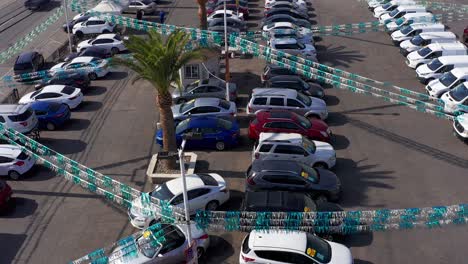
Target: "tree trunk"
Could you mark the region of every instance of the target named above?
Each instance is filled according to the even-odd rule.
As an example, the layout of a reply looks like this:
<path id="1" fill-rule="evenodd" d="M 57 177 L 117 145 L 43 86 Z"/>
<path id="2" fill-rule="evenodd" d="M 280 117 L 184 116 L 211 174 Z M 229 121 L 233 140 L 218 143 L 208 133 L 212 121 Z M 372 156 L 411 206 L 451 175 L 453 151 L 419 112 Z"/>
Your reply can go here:
<path id="1" fill-rule="evenodd" d="M 200 27 L 200 29 L 205 30 L 207 29 L 207 15 L 206 6 L 207 0 L 197 0 L 197 2 L 199 6 L 198 12 Z"/>
<path id="2" fill-rule="evenodd" d="M 175 132 L 175 125 L 172 110 L 171 108 L 172 104 L 172 98 L 169 92 L 161 93 L 158 92 L 157 98 L 160 115 L 160 121 L 161 127 L 163 131 L 163 150 L 169 152 L 177 152 L 177 146 Z M 169 169 L 178 169 L 176 163 L 176 159 L 166 159 L 163 165 L 164 166 Z"/>

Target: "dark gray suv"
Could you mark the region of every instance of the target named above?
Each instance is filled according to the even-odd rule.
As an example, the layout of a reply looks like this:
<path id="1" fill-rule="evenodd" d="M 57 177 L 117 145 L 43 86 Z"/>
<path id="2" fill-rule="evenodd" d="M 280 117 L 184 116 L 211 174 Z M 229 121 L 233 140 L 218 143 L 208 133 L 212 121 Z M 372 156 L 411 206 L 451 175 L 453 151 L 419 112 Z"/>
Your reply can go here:
<path id="1" fill-rule="evenodd" d="M 313 168 L 305 164 L 294 161 L 284 160 L 255 160 L 246 172 L 246 188 L 249 190 L 274 190 L 293 191 L 306 192 L 311 195 L 314 199 L 322 200 L 335 201 L 339 200 L 341 192 L 341 183 L 337 176 L 329 170 L 317 168 Z"/>

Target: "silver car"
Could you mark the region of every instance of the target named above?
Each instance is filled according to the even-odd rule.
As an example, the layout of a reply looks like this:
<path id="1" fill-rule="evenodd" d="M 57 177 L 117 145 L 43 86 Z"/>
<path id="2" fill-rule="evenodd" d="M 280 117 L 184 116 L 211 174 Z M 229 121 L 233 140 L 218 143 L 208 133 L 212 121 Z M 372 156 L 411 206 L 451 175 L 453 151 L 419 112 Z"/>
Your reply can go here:
<path id="1" fill-rule="evenodd" d="M 267 45 L 270 45 L 270 39 L 279 39 L 290 38 L 297 39 L 299 43 L 313 45 L 314 41 L 312 33 L 304 35 L 303 35 L 298 31 L 294 29 L 274 29 L 269 32 L 269 37 L 271 38 L 267 41 Z"/>
<path id="2" fill-rule="evenodd" d="M 175 121 L 181 121 L 189 117 L 198 116 L 224 116 L 228 115 L 235 116 L 237 111 L 236 106 L 234 102 L 229 102 L 225 100 L 217 98 L 198 98 L 192 100 L 185 103 L 172 106 L 173 117 Z"/>
<path id="3" fill-rule="evenodd" d="M 247 30 L 247 26 L 246 22 L 239 19 L 233 18 L 226 18 L 226 25 L 229 27 L 231 27 L 239 29 L 240 31 L 244 31 Z M 210 20 L 208 23 L 208 27 L 223 26 L 224 26 L 224 19 L 222 18 L 217 18 Z"/>
<path id="4" fill-rule="evenodd" d="M 271 39 L 270 42 L 270 47 L 274 49 L 280 50 L 294 55 L 300 56 L 306 59 L 317 61 L 317 54 L 316 50 L 314 46 L 309 44 L 304 44 L 293 38 L 282 38 L 278 39 Z"/>
<path id="5" fill-rule="evenodd" d="M 172 94 L 172 96 L 174 103 L 181 104 L 195 98 L 209 97 L 225 99 L 226 95 L 225 83 L 219 80 L 215 79 L 204 79 L 202 80 L 198 80 L 179 89 L 177 87 Z M 237 86 L 233 83 L 229 83 L 229 97 L 230 101 L 235 101 L 237 98 Z"/>
<path id="6" fill-rule="evenodd" d="M 157 263 L 172 264 L 172 263 L 185 263 L 185 251 L 188 246 L 187 238 L 188 230 L 187 225 L 181 224 L 161 224 L 160 228 L 153 231 L 155 232 L 146 231 L 140 236 L 133 240 L 128 241 L 127 243 L 117 247 L 113 251 L 109 256 L 108 263 L 111 264 L 119 264 L 123 263 L 130 264 Z M 196 241 L 197 253 L 199 259 L 209 247 L 209 236 L 202 230 L 197 227 L 196 224 L 191 224 L 191 232 L 192 238 Z M 155 233 L 163 229 L 165 241 L 161 243 L 155 242 L 160 237 L 154 237 L 154 233 Z M 128 255 L 129 248 L 136 246 L 137 247 L 136 256 L 129 258 Z"/>
<path id="7" fill-rule="evenodd" d="M 301 19 L 295 18 L 289 15 L 281 14 L 277 14 L 279 15 L 274 15 L 270 17 L 263 19 L 263 25 L 266 25 L 275 22 L 289 22 L 294 24 L 297 26 L 308 28 L 311 28 L 312 26 L 310 22 L 304 19 Z"/>
<path id="8" fill-rule="evenodd" d="M 139 10 L 141 10 L 143 12 L 143 16 L 145 14 L 151 14 L 155 13 L 156 9 L 156 4 L 151 0 L 132 0 L 134 1 L 130 1 L 128 8 L 123 11 L 124 12 L 131 13 L 135 13 Z"/>

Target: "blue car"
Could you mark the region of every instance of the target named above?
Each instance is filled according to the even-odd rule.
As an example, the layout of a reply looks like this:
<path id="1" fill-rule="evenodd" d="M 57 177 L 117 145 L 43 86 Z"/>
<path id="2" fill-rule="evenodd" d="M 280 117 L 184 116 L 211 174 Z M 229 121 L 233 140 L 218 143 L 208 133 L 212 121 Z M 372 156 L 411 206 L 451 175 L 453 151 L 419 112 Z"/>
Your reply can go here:
<path id="1" fill-rule="evenodd" d="M 176 127 L 176 136 L 177 144 L 180 145 L 183 139 L 183 134 L 191 132 L 201 135 L 200 139 L 191 139 L 186 142 L 186 148 L 214 148 L 218 150 L 223 150 L 228 147 L 233 147 L 237 145 L 240 132 L 238 123 L 234 120 L 216 117 L 196 117 L 192 118 L 189 118 L 178 123 Z M 156 134 L 156 141 L 159 145 L 163 146 L 163 133 L 161 128 Z"/>
<path id="2" fill-rule="evenodd" d="M 58 127 L 62 126 L 65 122 L 69 120 L 71 115 L 69 107 L 65 104 L 56 103 L 54 102 L 36 101 L 31 104 L 31 107 L 35 113 L 38 119 L 39 125 L 40 128 L 44 128 L 48 130 L 54 130 Z"/>

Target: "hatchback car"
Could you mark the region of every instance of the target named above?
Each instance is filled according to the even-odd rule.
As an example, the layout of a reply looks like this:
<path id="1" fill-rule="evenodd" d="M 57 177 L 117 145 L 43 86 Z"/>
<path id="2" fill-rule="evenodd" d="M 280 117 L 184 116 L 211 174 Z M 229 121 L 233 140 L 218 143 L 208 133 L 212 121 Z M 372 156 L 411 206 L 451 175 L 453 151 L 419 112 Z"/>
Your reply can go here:
<path id="1" fill-rule="evenodd" d="M 109 22 L 104 19 L 96 17 L 91 17 L 86 21 L 79 23 L 75 24 L 72 30 L 73 34 L 80 38 L 84 36 L 86 34 L 104 34 L 113 32 L 115 28 L 115 25 Z"/>
<path id="2" fill-rule="evenodd" d="M 71 115 L 69 105 L 52 102 L 40 101 L 35 102 L 31 103 L 31 108 L 35 113 L 38 119 L 40 128 L 44 128 L 48 130 L 55 130 L 56 128 L 61 126 L 69 120 Z"/>
<path id="3" fill-rule="evenodd" d="M 142 15 L 149 14 L 153 14 L 156 12 L 157 8 L 156 3 L 155 3 L 151 0 L 131 0 L 129 3 L 127 8 L 122 11 L 124 13 L 137 13 L 138 11 L 142 12 Z"/>
<path id="4" fill-rule="evenodd" d="M 292 160 L 305 163 L 313 167 L 317 167 L 329 169 L 335 166 L 336 162 L 336 152 L 330 144 L 319 141 L 312 141 L 297 133 L 261 133 L 258 142 L 255 147 L 253 153 L 253 159 L 264 160 Z"/>
<path id="5" fill-rule="evenodd" d="M 0 147 L 0 175 L 7 176 L 13 180 L 17 180 L 23 175 L 30 171 L 34 165 L 36 161 L 35 159 L 24 152 L 20 146 L 2 144 Z"/>
<path id="6" fill-rule="evenodd" d="M 65 85 L 80 88 L 82 92 L 83 92 L 87 91 L 91 84 L 91 81 L 86 74 L 82 74 L 78 72 L 79 73 L 74 73 L 68 74 L 65 76 L 55 76 L 50 79 L 46 80 L 42 80 L 42 81 L 35 85 L 35 89 L 38 90 L 48 85 Z"/>
<path id="7" fill-rule="evenodd" d="M 0 180 L 0 212 L 7 210 L 11 202 L 11 200 L 13 192 L 10 186 L 4 181 Z"/>
<path id="8" fill-rule="evenodd" d="M 131 260 L 132 264 L 154 263 L 173 264 L 185 262 L 185 253 L 188 246 L 188 226 L 184 224 L 161 224 L 160 228 L 153 232 L 157 232 L 162 230 L 165 241 L 164 243 L 155 243 L 159 237 L 155 237 L 153 233 L 148 230 L 139 236 L 130 241 L 131 245 L 136 245 L 138 249 L 136 255 Z M 209 235 L 202 230 L 198 228 L 196 224 L 191 224 L 190 230 L 192 239 L 195 240 L 197 247 L 197 257 L 200 259 L 209 247 Z M 111 252 L 107 263 L 112 264 L 118 264 L 125 263 L 125 258 L 128 250 L 127 245 L 119 245 Z"/>
<path id="9" fill-rule="evenodd" d="M 276 110 L 266 110 L 257 112 L 255 119 L 250 122 L 248 133 L 249 139 L 258 140 L 260 133 L 264 132 L 281 133 L 297 133 L 305 136 L 310 139 L 326 142 L 330 142 L 332 135 L 331 131 L 326 123 L 319 119 L 311 117 L 307 118 L 290 111 Z"/>
<path id="10" fill-rule="evenodd" d="M 14 64 L 13 69 L 15 75 L 26 73 L 35 72 L 41 70 L 43 67 L 45 62 L 44 58 L 40 53 L 33 51 L 29 52 L 25 52 L 19 55 L 16 59 Z"/>
<path id="11" fill-rule="evenodd" d="M 197 210 L 215 210 L 229 199 L 230 194 L 225 181 L 220 175 L 212 173 L 208 174 L 194 174 L 186 176 L 186 183 L 188 194 L 188 203 L 191 215 L 195 214 Z M 162 184 L 156 187 L 149 195 L 160 200 L 168 201 L 170 205 L 181 208 L 183 208 L 183 197 L 182 178 L 178 177 Z M 132 206 L 128 212 L 131 223 L 134 227 L 141 229 L 152 225 L 159 220 L 151 216 L 144 215 L 141 209 L 142 205 L 140 197 L 132 201 Z M 159 211 L 162 209 L 156 207 L 151 210 Z M 152 202 L 150 206 L 155 206 Z"/>
<path id="12" fill-rule="evenodd" d="M 35 114 L 32 110 L 30 106 L 25 104 L 0 104 L 0 122 L 7 128 L 11 128 L 23 134 L 27 134 L 34 130 L 38 127 L 38 120 Z"/>
<path id="13" fill-rule="evenodd" d="M 192 99 L 206 97 L 218 98 L 222 99 L 226 98 L 226 94 L 225 83 L 216 79 L 204 79 L 202 80 L 198 80 L 187 85 L 181 89 L 175 88 L 172 94 L 173 102 L 180 104 L 186 102 Z M 229 83 L 229 97 L 230 101 L 236 101 L 237 97 L 237 87 L 235 83 Z"/>
<path id="14" fill-rule="evenodd" d="M 270 230 L 265 232 L 254 230 L 249 233 L 244 239 L 242 243 L 239 259 L 239 264 L 257 263 L 268 264 L 266 263 L 285 264 L 290 263 L 313 264 L 353 264 L 353 258 L 349 249 L 344 245 L 329 241 L 312 234 L 301 231 Z"/>
<path id="15" fill-rule="evenodd" d="M 54 102 L 62 104 L 66 104 L 71 110 L 79 106 L 83 99 L 83 95 L 80 89 L 74 87 L 62 85 L 48 85 L 41 89 L 24 95 L 19 101 L 20 104 L 26 104 L 38 101 L 50 102 Z"/>
<path id="16" fill-rule="evenodd" d="M 265 83 L 265 87 L 274 88 L 279 88 L 293 89 L 302 93 L 306 95 L 322 99 L 326 96 L 325 95 L 324 90 L 321 85 L 313 82 L 306 82 L 300 77 L 296 75 L 279 75 L 272 77 Z"/>
<path id="17" fill-rule="evenodd" d="M 328 170 L 319 168 L 313 168 L 303 163 L 285 160 L 254 160 L 246 172 L 246 188 L 249 190 L 275 190 L 294 191 L 305 192 L 311 195 L 314 199 L 325 199 L 331 201 L 335 201 L 339 200 L 341 192 L 341 184 L 336 174 Z"/>
<path id="18" fill-rule="evenodd" d="M 67 71 L 67 73 L 71 73 L 75 71 L 81 72 L 85 72 L 91 80 L 95 80 L 98 78 L 106 76 L 109 72 L 108 65 L 108 61 L 95 57 L 82 56 L 84 57 L 78 57 L 68 62 L 64 62 L 57 64 L 50 69 L 50 72 L 54 75 L 63 71 Z"/>
<path id="19" fill-rule="evenodd" d="M 176 129 L 176 139 L 178 146 L 182 143 L 184 135 L 188 133 L 195 133 L 198 137 L 187 140 L 186 144 L 186 148 L 215 148 L 218 150 L 223 150 L 226 148 L 237 147 L 239 138 L 240 132 L 238 123 L 234 120 L 230 120 L 216 117 L 196 117 L 186 119 L 177 124 Z M 161 128 L 156 134 L 156 142 L 163 147 L 163 132 Z"/>
<path id="20" fill-rule="evenodd" d="M 309 44 L 305 44 L 300 42 L 296 39 L 292 38 L 284 38 L 280 39 L 270 39 L 270 46 L 271 48 L 295 55 L 301 56 L 302 57 L 313 61 L 317 61 L 317 52 L 314 46 Z"/>
<path id="21" fill-rule="evenodd" d="M 122 52 L 127 50 L 123 42 L 123 38 L 116 34 L 100 34 L 96 38 L 87 40 L 80 42 L 77 46 L 77 51 L 78 53 L 82 51 L 91 47 L 98 47 L 104 49 L 112 55 Z M 94 56 L 92 55 L 86 55 L 89 56 Z M 102 58 L 102 56 L 99 57 Z M 100 54 L 103 52 L 99 53 Z"/>
<path id="22" fill-rule="evenodd" d="M 190 117 L 207 116 L 235 116 L 237 111 L 236 106 L 234 102 L 229 102 L 225 100 L 217 98 L 198 98 L 189 101 L 185 103 L 172 106 L 172 110 L 175 121 L 180 121 Z"/>

